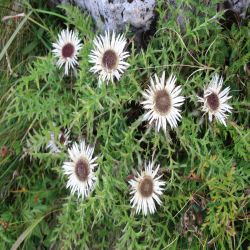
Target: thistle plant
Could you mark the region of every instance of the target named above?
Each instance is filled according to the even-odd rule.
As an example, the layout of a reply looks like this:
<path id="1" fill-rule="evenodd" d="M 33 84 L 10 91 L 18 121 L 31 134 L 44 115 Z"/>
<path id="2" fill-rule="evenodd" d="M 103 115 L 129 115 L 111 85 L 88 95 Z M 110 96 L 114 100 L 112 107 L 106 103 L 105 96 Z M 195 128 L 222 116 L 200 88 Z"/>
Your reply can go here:
<path id="1" fill-rule="evenodd" d="M 126 45 L 126 40 L 122 34 L 116 36 L 115 32 L 112 32 L 112 35 L 108 30 L 103 37 L 102 35 L 96 37 L 93 42 L 94 46 L 89 56 L 90 58 L 89 62 L 95 64 L 90 69 L 91 72 L 99 74 L 99 85 L 106 81 L 107 83 L 110 81 L 114 82 L 114 78 L 118 80 L 120 79 L 121 75 L 130 65 L 124 60 L 130 55 L 127 51 L 123 51 Z"/>
<path id="2" fill-rule="evenodd" d="M 243 67 L 249 62 L 249 34 L 247 25 L 234 25 L 230 28 L 221 25 L 223 13 L 217 13 L 214 5 L 208 5 L 204 2 L 188 1 L 188 7 L 192 7 L 184 30 L 175 22 L 184 1 L 177 1 L 175 8 L 166 8 L 166 1 L 159 0 L 156 7 L 157 17 L 154 35 L 147 37 L 146 47 L 142 49 L 134 33 L 128 29 L 120 34 L 97 31 L 90 16 L 76 7 L 64 5 L 54 9 L 36 1 L 26 1 L 21 12 L 30 13 L 22 21 L 8 20 L 9 29 L 2 28 L 1 48 L 8 48 L 1 51 L 0 102 L 0 249 L 38 249 L 187 249 L 246 249 L 249 241 L 249 135 L 249 101 L 248 76 Z"/>

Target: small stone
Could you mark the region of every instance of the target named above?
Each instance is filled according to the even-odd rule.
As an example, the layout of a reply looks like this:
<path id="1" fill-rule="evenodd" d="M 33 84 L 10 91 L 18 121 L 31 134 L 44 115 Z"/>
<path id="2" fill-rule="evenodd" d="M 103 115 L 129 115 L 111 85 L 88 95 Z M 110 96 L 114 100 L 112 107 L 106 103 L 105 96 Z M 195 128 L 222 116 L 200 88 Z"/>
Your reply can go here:
<path id="1" fill-rule="evenodd" d="M 151 23 L 154 18 L 154 10 L 156 2 L 155 0 L 92 0 L 75 0 L 74 4 L 83 9 L 86 9 L 91 15 L 94 19 L 98 28 L 102 30 L 115 30 L 119 32 L 123 30 L 127 24 L 137 29 L 148 30 L 150 27 Z M 51 0 L 52 2 L 57 3 L 70 3 L 70 0 Z"/>

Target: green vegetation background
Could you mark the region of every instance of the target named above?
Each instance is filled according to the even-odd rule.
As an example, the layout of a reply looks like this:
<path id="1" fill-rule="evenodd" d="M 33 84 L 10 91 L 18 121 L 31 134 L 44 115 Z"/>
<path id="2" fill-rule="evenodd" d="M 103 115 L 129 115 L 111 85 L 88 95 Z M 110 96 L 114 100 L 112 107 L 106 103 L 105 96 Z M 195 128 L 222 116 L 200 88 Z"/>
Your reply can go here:
<path id="1" fill-rule="evenodd" d="M 55 9 L 39 1 L 11 1 L 1 0 L 0 17 L 15 13 L 13 9 L 27 14 L 25 18 L 1 22 L 0 49 L 0 146 L 0 249 L 50 249 L 246 249 L 249 244 L 249 182 L 250 178 L 249 157 L 250 139 L 249 120 L 249 75 L 244 70 L 244 65 L 250 61 L 250 24 L 246 20 L 240 25 L 236 22 L 230 27 L 222 26 L 223 13 L 216 13 L 215 0 L 211 6 L 203 1 L 186 0 L 187 10 L 185 33 L 181 31 L 176 21 L 181 1 L 176 8 L 166 7 L 163 0 L 158 1 L 156 12 L 158 16 L 155 33 L 150 39 L 146 48 L 141 51 L 134 34 L 127 29 L 128 49 L 132 52 L 129 61 L 131 66 L 118 83 L 97 88 L 97 77 L 89 72 L 88 55 L 92 47 L 92 41 L 96 33 L 91 17 L 76 8 L 65 5 Z M 62 173 L 62 162 L 68 158 L 66 153 L 52 155 L 45 148 L 50 138 L 50 131 L 58 135 L 62 126 L 71 129 L 71 140 L 77 140 L 82 137 L 95 146 L 95 154 L 99 155 L 98 185 L 89 199 L 80 201 L 66 189 L 66 180 Z M 164 70 L 177 75 L 178 82 L 183 88 L 183 94 L 186 98 L 181 125 L 166 135 L 158 133 L 141 123 L 141 92 L 147 85 L 153 72 L 160 74 Z M 162 197 L 163 204 L 153 216 L 135 215 L 129 204 L 128 176 L 141 166 L 142 162 L 153 158 L 160 164 L 167 189 Z M 204 87 L 215 72 L 223 75 L 225 86 L 230 86 L 234 111 L 226 127 L 215 122 L 210 125 L 202 115 L 196 96 L 201 95 Z M 59 31 L 67 26 L 78 30 L 83 41 L 78 74 L 66 77 L 55 66 L 55 60 L 51 54 L 51 44 L 56 38 Z"/>

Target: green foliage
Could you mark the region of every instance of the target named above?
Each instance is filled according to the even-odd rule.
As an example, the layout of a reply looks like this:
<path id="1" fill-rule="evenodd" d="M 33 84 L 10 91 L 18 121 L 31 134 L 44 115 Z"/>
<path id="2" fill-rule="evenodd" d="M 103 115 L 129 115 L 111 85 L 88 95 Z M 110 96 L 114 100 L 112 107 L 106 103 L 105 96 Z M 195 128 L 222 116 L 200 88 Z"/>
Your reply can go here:
<path id="1" fill-rule="evenodd" d="M 186 1 L 187 10 L 195 6 L 195 11 L 189 11 L 184 27 L 180 28 L 176 20 L 183 1 L 179 1 L 176 8 L 166 8 L 165 1 L 158 1 L 157 9 L 158 17 L 156 32 L 143 51 L 138 51 L 131 32 L 127 32 L 131 54 L 128 60 L 131 65 L 119 82 L 99 87 L 97 77 L 89 72 L 88 56 L 93 44 L 94 30 L 93 23 L 90 17 L 75 7 L 63 5 L 56 9 L 36 8 L 31 4 L 26 5 L 27 11 L 32 10 L 29 29 L 33 32 L 34 44 L 30 39 L 23 44 L 23 57 L 36 54 L 37 58 L 28 58 L 30 64 L 16 65 L 15 72 L 22 72 L 19 77 L 3 73 L 0 77 L 0 148 L 7 147 L 7 155 L 0 157 L 0 249 L 9 249 L 14 243 L 26 249 L 45 248 L 70 249 L 205 249 L 210 247 L 218 249 L 245 249 L 249 241 L 249 150 L 250 146 L 248 77 L 244 70 L 244 66 L 250 59 L 249 27 L 233 25 L 231 29 L 222 28 L 220 22 L 224 13 L 216 13 L 215 3 L 209 6 L 202 2 Z M 155 73 L 159 74 L 165 70 L 167 74 L 173 73 L 177 75 L 177 81 L 183 88 L 183 94 L 186 98 L 182 121 L 178 129 L 157 133 L 142 122 L 141 93 L 149 82 L 150 76 Z M 96 189 L 86 201 L 79 200 L 66 189 L 66 180 L 62 173 L 62 164 L 68 158 L 66 148 L 57 154 L 51 154 L 46 148 L 52 132 L 57 139 L 61 127 L 71 129 L 71 140 L 76 141 L 84 137 L 88 144 L 95 145 L 95 154 L 99 156 L 97 173 L 98 179 Z M 154 158 L 161 166 L 163 177 L 167 184 L 162 198 L 163 204 L 154 215 L 148 216 L 136 215 L 130 205 L 128 177 L 141 166 L 142 162 Z M 223 74 L 225 85 L 231 87 L 233 113 L 225 127 L 215 122 L 210 124 L 202 114 L 197 99 L 214 72 Z M 83 41 L 78 72 L 67 77 L 63 76 L 62 70 L 58 70 L 50 51 L 51 44 L 55 39 L 59 30 L 66 25 L 78 30 Z"/>

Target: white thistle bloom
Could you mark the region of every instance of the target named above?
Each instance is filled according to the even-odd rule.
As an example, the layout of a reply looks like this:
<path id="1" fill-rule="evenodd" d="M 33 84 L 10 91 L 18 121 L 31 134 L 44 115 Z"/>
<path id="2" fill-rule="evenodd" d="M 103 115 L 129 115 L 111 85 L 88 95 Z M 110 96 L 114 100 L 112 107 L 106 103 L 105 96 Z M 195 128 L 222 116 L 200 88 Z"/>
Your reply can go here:
<path id="1" fill-rule="evenodd" d="M 148 120 L 150 124 L 154 122 L 158 132 L 162 126 L 162 128 L 166 133 L 167 122 L 170 124 L 171 128 L 177 127 L 177 122 L 181 120 L 181 116 L 179 107 L 183 105 L 185 98 L 182 96 L 180 96 L 181 90 L 182 90 L 180 86 L 175 86 L 176 77 L 172 75 L 165 81 L 165 73 L 164 71 L 160 80 L 155 73 L 155 82 L 153 78 L 150 79 L 151 84 L 142 94 L 145 100 L 141 103 L 146 111 L 148 112 L 143 115 L 143 120 Z"/>
<path id="2" fill-rule="evenodd" d="M 119 34 L 116 38 L 116 35 L 114 31 L 111 36 L 110 32 L 105 32 L 104 36 L 101 35 L 96 37 L 93 42 L 94 46 L 89 57 L 90 58 L 89 62 L 95 64 L 89 71 L 99 74 L 99 84 L 106 81 L 107 83 L 114 80 L 114 76 L 118 80 L 120 79 L 121 75 L 130 65 L 124 60 L 129 57 L 129 53 L 124 50 L 126 44 L 126 40 L 124 36 Z"/>
<path id="3" fill-rule="evenodd" d="M 61 131 L 58 136 L 58 140 L 56 140 L 55 135 L 52 131 L 50 134 L 50 139 L 48 143 L 46 148 L 50 150 L 51 153 L 60 153 L 64 145 L 64 147 L 68 146 L 71 142 L 69 139 L 70 137 L 70 130 L 66 129 L 65 130 L 61 130 Z"/>
<path id="4" fill-rule="evenodd" d="M 203 98 L 199 97 L 198 96 L 198 101 L 202 103 L 203 103 L 202 111 L 203 111 L 209 115 L 209 121 L 212 122 L 213 116 L 221 123 L 225 125 L 226 127 L 226 121 L 225 121 L 228 115 L 225 113 L 227 112 L 231 113 L 232 107 L 226 103 L 232 97 L 227 95 L 229 95 L 230 87 L 225 88 L 222 92 L 221 90 L 223 83 L 223 78 L 221 77 L 217 74 L 215 74 L 212 79 L 208 86 L 205 88 Z"/>
<path id="5" fill-rule="evenodd" d="M 84 139 L 78 144 L 74 143 L 71 149 L 67 149 L 71 160 L 70 162 L 64 162 L 63 166 L 64 174 L 68 176 L 67 187 L 71 189 L 71 194 L 77 193 L 79 199 L 81 195 L 83 199 L 89 196 L 90 192 L 94 189 L 97 177 L 95 175 L 94 169 L 97 165 L 96 161 L 97 157 L 93 157 L 94 148 L 86 145 Z"/>
<path id="6" fill-rule="evenodd" d="M 159 197 L 163 192 L 163 187 L 165 184 L 165 182 L 160 180 L 161 176 L 157 176 L 158 171 L 160 166 L 158 164 L 157 169 L 153 170 L 154 166 L 153 162 L 148 162 L 150 163 L 145 163 L 145 170 L 140 173 L 140 175 L 137 171 L 137 176 L 133 179 L 128 182 L 131 186 L 131 192 L 132 197 L 130 201 L 131 204 L 132 202 L 132 207 L 136 207 L 136 211 L 137 215 L 141 210 L 144 215 L 151 214 L 155 213 L 156 209 L 155 202 L 160 205 L 161 205 L 161 201 Z"/>
<path id="7" fill-rule="evenodd" d="M 55 138 L 55 135 L 52 131 L 50 134 L 50 139 L 48 143 L 46 148 L 52 153 L 60 153 L 61 151 L 57 145 Z"/>
<path id="8" fill-rule="evenodd" d="M 76 65 L 78 65 L 77 57 L 79 53 L 79 51 L 82 47 L 82 45 L 77 32 L 71 31 L 70 32 L 67 28 L 66 30 L 62 30 L 60 34 L 58 35 L 58 39 L 55 43 L 51 44 L 53 45 L 53 49 L 52 51 L 55 57 L 58 58 L 57 65 L 60 69 L 65 63 L 65 75 L 68 75 L 69 71 L 70 68 L 74 69 Z"/>

